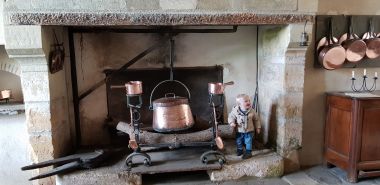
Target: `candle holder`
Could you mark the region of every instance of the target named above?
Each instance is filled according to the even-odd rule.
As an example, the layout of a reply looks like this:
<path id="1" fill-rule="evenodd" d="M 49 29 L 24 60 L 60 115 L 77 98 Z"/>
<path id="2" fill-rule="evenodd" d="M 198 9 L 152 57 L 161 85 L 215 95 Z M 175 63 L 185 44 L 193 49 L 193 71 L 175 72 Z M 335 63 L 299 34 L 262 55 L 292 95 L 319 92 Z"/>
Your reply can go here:
<path id="1" fill-rule="evenodd" d="M 372 92 L 376 90 L 376 81 L 378 78 L 377 76 L 373 77 L 373 83 L 371 87 L 369 89 L 367 86 L 367 78 L 369 78 L 365 75 L 364 74 L 361 87 L 358 90 L 356 87 L 355 82 L 356 78 L 352 77 L 351 79 L 352 83 L 351 88 L 354 92 Z"/>

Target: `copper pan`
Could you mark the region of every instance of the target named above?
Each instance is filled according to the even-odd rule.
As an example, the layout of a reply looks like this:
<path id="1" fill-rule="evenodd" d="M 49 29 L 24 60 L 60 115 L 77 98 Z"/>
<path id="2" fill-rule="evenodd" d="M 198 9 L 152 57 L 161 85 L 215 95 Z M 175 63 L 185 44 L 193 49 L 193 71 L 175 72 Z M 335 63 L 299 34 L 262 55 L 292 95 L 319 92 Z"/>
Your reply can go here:
<path id="1" fill-rule="evenodd" d="M 126 92 L 127 95 L 138 95 L 143 93 L 142 86 L 142 82 L 140 81 L 130 81 L 125 84 Z"/>
<path id="2" fill-rule="evenodd" d="M 320 63 L 324 68 L 328 70 L 332 70 L 338 68 L 340 68 L 343 64 L 345 60 L 346 56 L 346 52 L 344 48 L 338 44 L 337 45 L 336 42 L 339 40 L 334 37 L 328 42 L 326 36 L 319 41 L 317 48 L 318 54 L 318 59 Z M 335 44 L 330 44 L 334 42 Z"/>
<path id="3" fill-rule="evenodd" d="M 361 60 L 365 57 L 367 48 L 366 43 L 362 40 L 355 34 L 353 32 L 352 23 L 352 19 L 353 18 L 349 17 L 348 26 L 348 32 L 344 34 L 340 37 L 339 42 L 346 51 L 346 60 L 349 62 L 355 63 L 360 61 Z"/>
<path id="4" fill-rule="evenodd" d="M 210 94 L 224 94 L 224 90 L 225 86 L 229 85 L 233 85 L 235 83 L 232 81 L 225 83 L 224 84 L 219 82 L 212 82 L 208 83 L 208 90 Z"/>
<path id="5" fill-rule="evenodd" d="M 366 54 L 367 58 L 372 59 L 374 59 L 380 57 L 380 38 L 377 37 L 373 30 L 374 30 L 372 22 L 372 18 L 369 23 L 369 31 L 364 34 L 363 37 L 362 37 L 365 42 L 367 46 Z"/>
<path id="6" fill-rule="evenodd" d="M 123 85 L 111 85 L 110 88 L 112 89 L 125 88 L 126 90 L 126 95 L 139 95 L 143 93 L 142 86 L 142 81 L 130 81 L 126 83 L 125 83 L 124 87 Z"/>
<path id="7" fill-rule="evenodd" d="M 346 52 L 344 48 L 338 43 L 337 43 L 335 38 L 332 35 L 332 22 L 330 18 L 329 23 L 328 30 L 329 32 L 324 42 L 322 38 L 318 45 L 324 45 L 320 43 L 322 43 L 327 41 L 327 43 L 318 50 L 318 59 L 321 65 L 326 69 L 330 70 L 338 68 L 342 66 L 346 58 Z"/>

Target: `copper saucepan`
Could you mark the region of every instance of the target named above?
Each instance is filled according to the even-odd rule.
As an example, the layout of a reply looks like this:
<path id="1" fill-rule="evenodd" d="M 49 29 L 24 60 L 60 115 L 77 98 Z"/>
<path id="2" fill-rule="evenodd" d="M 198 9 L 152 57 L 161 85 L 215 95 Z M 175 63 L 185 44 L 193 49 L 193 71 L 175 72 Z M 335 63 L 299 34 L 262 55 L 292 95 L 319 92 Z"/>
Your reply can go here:
<path id="1" fill-rule="evenodd" d="M 365 57 L 367 48 L 366 43 L 362 40 L 355 34 L 353 33 L 352 22 L 352 17 L 349 17 L 348 26 L 348 32 L 341 36 L 339 40 L 339 43 L 345 48 L 346 52 L 346 60 L 349 62 L 355 63 L 360 61 L 361 60 Z"/>
<path id="2" fill-rule="evenodd" d="M 142 81 L 130 81 L 126 83 L 125 84 L 124 86 L 120 85 L 111 85 L 111 89 L 121 88 L 125 88 L 126 90 L 126 94 L 129 95 L 139 95 L 143 93 L 142 86 Z"/>
<path id="3" fill-rule="evenodd" d="M 346 58 L 346 52 L 344 48 L 338 43 L 336 41 L 336 37 L 335 39 L 332 35 L 332 22 L 330 18 L 329 23 L 329 32 L 327 37 L 323 39 L 321 39 L 318 45 L 322 45 L 323 46 L 318 49 L 318 59 L 321 65 L 326 69 L 330 70 L 338 68 L 342 66 Z M 325 43 L 323 44 L 320 43 Z"/>
<path id="4" fill-rule="evenodd" d="M 374 20 L 370 19 L 369 24 L 369 31 L 367 32 L 363 35 L 363 39 L 367 45 L 366 56 L 370 59 L 374 59 L 380 57 L 380 38 L 378 38 L 374 32 L 373 21 Z"/>
<path id="5" fill-rule="evenodd" d="M 129 95 L 138 95 L 143 93 L 142 86 L 142 82 L 140 81 L 130 81 L 125 84 L 126 90 L 126 94 Z"/>
<path id="6" fill-rule="evenodd" d="M 208 90 L 210 94 L 224 94 L 224 90 L 225 86 L 229 85 L 233 85 L 235 83 L 232 81 L 225 83 L 216 82 L 212 82 L 208 83 Z"/>

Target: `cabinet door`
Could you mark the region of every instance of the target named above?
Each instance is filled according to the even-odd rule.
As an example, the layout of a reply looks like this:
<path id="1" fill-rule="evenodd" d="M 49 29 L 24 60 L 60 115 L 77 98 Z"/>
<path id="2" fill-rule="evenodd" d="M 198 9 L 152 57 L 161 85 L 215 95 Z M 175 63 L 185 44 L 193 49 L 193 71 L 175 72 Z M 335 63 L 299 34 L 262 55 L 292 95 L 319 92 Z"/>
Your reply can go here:
<path id="1" fill-rule="evenodd" d="M 328 148 L 342 155 L 348 159 L 349 155 L 349 149 L 351 137 L 351 125 L 352 127 L 351 120 L 351 112 L 340 108 L 331 106 L 329 110 L 330 122 L 329 120 L 328 128 L 329 132 L 328 139 Z"/>
<path id="2" fill-rule="evenodd" d="M 359 119 L 361 118 L 362 126 L 362 133 L 361 150 L 360 161 L 371 161 L 380 160 L 380 100 L 362 100 L 361 103 L 361 111 L 362 115 Z"/>
<path id="3" fill-rule="evenodd" d="M 347 169 L 350 155 L 350 149 L 352 130 L 352 103 L 351 99 L 335 96 L 328 96 L 328 107 L 326 127 L 325 154 L 326 159 L 330 162 L 342 168 Z"/>

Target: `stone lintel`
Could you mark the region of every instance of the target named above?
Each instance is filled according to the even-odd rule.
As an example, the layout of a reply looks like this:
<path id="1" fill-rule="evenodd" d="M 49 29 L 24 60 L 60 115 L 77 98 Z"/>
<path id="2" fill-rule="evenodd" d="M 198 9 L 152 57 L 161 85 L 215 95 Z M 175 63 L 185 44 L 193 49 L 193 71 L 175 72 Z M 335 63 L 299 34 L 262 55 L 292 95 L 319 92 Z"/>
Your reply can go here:
<path id="1" fill-rule="evenodd" d="M 127 25 L 146 26 L 150 26 L 155 25 L 159 26 L 166 25 L 172 26 L 177 25 L 247 25 L 270 24 L 286 24 L 301 23 L 306 21 L 313 22 L 314 18 L 314 14 L 303 14 L 291 12 L 270 12 L 236 11 L 174 11 L 170 12 L 162 11 L 134 11 L 130 12 L 86 12 L 82 13 L 72 12 L 7 12 L 7 15 L 5 19 L 6 24 L 13 25 L 55 25 L 78 26 L 84 25 L 87 26 Z"/>

